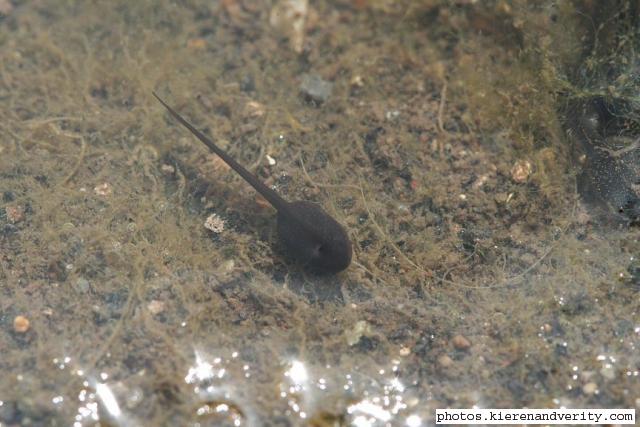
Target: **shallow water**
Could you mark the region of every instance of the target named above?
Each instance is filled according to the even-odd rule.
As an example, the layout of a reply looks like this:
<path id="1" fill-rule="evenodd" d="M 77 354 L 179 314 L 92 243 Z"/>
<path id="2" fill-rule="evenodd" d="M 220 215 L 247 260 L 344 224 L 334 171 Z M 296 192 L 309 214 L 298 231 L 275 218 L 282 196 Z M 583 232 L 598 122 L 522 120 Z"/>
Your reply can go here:
<path id="1" fill-rule="evenodd" d="M 206 425 L 431 426 L 436 408 L 505 407 L 640 407 L 639 232 L 637 224 L 606 220 L 578 196 L 575 183 L 581 167 L 563 121 L 558 76 L 579 60 L 576 53 L 587 10 L 556 10 L 549 4 L 532 7 L 373 1 L 304 2 L 198 1 L 179 2 L 0 2 L 0 204 L 0 425 Z M 168 116 L 150 93 L 154 90 L 285 198 L 317 201 L 347 228 L 355 246 L 352 266 L 340 275 L 317 278 L 289 262 L 275 242 L 275 213 L 253 190 Z M 550 35 L 549 44 L 536 31 Z"/>

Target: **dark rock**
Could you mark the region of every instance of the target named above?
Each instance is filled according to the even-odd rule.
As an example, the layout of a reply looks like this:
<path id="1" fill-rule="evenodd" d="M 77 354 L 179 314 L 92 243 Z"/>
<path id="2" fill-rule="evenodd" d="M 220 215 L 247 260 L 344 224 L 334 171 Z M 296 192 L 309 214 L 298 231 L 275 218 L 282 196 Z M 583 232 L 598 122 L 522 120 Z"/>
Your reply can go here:
<path id="1" fill-rule="evenodd" d="M 3 194 L 2 198 L 4 202 L 10 202 L 15 200 L 15 195 L 12 191 L 6 190 L 8 191 L 4 191 Z"/>
<path id="2" fill-rule="evenodd" d="M 18 232 L 19 228 L 12 224 L 4 224 L 0 230 L 0 234 L 4 236 L 10 236 Z"/>
<path id="3" fill-rule="evenodd" d="M 378 339 L 374 337 L 362 336 L 356 345 L 356 347 L 359 351 L 364 352 L 369 352 L 375 350 L 379 345 L 379 341 Z"/>

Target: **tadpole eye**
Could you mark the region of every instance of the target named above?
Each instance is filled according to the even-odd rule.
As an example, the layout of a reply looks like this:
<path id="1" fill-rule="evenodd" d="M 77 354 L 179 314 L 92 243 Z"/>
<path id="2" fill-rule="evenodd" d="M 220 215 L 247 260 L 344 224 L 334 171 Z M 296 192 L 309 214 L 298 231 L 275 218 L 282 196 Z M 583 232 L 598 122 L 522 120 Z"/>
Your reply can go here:
<path id="1" fill-rule="evenodd" d="M 321 254 L 325 252 L 325 247 L 323 245 L 319 245 L 318 247 L 317 245 L 316 252 L 319 254 Z"/>

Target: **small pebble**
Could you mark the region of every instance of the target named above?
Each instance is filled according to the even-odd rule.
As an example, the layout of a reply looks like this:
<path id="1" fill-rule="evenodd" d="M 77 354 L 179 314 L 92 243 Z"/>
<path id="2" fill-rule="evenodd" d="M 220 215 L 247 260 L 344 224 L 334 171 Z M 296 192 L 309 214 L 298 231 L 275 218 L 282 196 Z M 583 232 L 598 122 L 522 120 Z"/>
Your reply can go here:
<path id="1" fill-rule="evenodd" d="M 29 330 L 30 326 L 30 322 L 29 321 L 25 316 L 19 315 L 14 318 L 13 327 L 14 325 L 14 331 L 18 333 L 25 333 Z"/>
<path id="2" fill-rule="evenodd" d="M 406 347 L 402 347 L 400 350 L 399 354 L 404 357 L 409 355 L 411 351 L 410 348 Z"/>
<path id="3" fill-rule="evenodd" d="M 364 80 L 362 76 L 360 75 L 355 75 L 351 78 L 350 83 L 350 85 L 354 87 L 363 87 L 364 85 Z"/>
<path id="4" fill-rule="evenodd" d="M 371 326 L 366 320 L 361 320 L 356 322 L 353 328 L 349 330 L 345 331 L 345 335 L 348 345 L 352 346 L 358 343 L 363 336 L 370 336 L 372 332 Z"/>
<path id="5" fill-rule="evenodd" d="M 615 372 L 612 366 L 608 365 L 600 369 L 600 373 L 605 379 L 609 380 L 613 380 L 615 377 Z"/>
<path id="6" fill-rule="evenodd" d="M 454 363 L 454 361 L 447 355 L 441 355 L 437 360 L 438 364 L 442 367 L 444 368 L 448 368 L 452 366 Z"/>
<path id="7" fill-rule="evenodd" d="M 13 206 L 6 206 L 5 208 L 7 219 L 12 223 L 17 223 L 23 220 L 24 218 L 24 210 L 21 206 L 15 205 L 11 205 Z"/>
<path id="8" fill-rule="evenodd" d="M 90 285 L 89 281 L 85 278 L 83 277 L 79 277 L 76 282 L 76 289 L 82 293 L 86 293 L 90 291 Z"/>
<path id="9" fill-rule="evenodd" d="M 209 230 L 217 234 L 221 233 L 224 229 L 225 221 L 216 214 L 214 213 L 209 216 L 205 221 L 204 226 Z"/>
<path id="10" fill-rule="evenodd" d="M 597 384 L 593 382 L 588 382 L 590 383 L 585 384 L 582 389 L 583 393 L 587 395 L 593 395 L 597 390 Z"/>
<path id="11" fill-rule="evenodd" d="M 385 113 L 385 118 L 388 120 L 393 120 L 399 117 L 400 115 L 400 111 L 396 110 L 390 110 Z"/>
<path id="12" fill-rule="evenodd" d="M 304 96 L 313 101 L 320 103 L 327 101 L 332 93 L 333 83 L 329 82 L 314 74 L 303 74 L 301 80 L 300 89 Z"/>
<path id="13" fill-rule="evenodd" d="M 471 344 L 471 342 L 465 337 L 461 335 L 457 335 L 453 337 L 452 341 L 451 341 L 455 349 L 460 350 L 466 350 L 470 348 Z"/>
<path id="14" fill-rule="evenodd" d="M 94 191 L 97 195 L 102 196 L 107 196 L 111 194 L 112 192 L 111 186 L 107 183 L 103 183 L 94 187 Z"/>
<path id="15" fill-rule="evenodd" d="M 489 179 L 489 175 L 488 174 L 484 174 L 479 177 L 476 180 L 472 185 L 472 188 L 478 190 L 476 189 L 480 189 Z"/>
<path id="16" fill-rule="evenodd" d="M 518 160 L 514 165 L 511 170 L 511 177 L 514 182 L 519 183 L 523 183 L 527 181 L 532 171 L 532 166 L 530 162 L 526 160 Z"/>
<path id="17" fill-rule="evenodd" d="M 230 259 L 225 261 L 221 264 L 220 269 L 223 273 L 228 273 L 232 272 L 235 266 L 235 264 L 234 260 Z"/>
<path id="18" fill-rule="evenodd" d="M 166 174 L 170 175 L 175 173 L 175 167 L 171 165 L 167 164 L 163 164 L 161 167 L 161 171 Z"/>
<path id="19" fill-rule="evenodd" d="M 264 115 L 265 113 L 265 109 L 264 105 L 258 102 L 254 101 L 250 101 L 246 103 L 245 108 L 245 115 L 249 117 L 260 117 Z"/>
<path id="20" fill-rule="evenodd" d="M 156 315 L 164 311 L 165 307 L 165 303 L 163 301 L 157 300 L 153 300 L 148 303 L 147 308 L 151 314 Z"/>

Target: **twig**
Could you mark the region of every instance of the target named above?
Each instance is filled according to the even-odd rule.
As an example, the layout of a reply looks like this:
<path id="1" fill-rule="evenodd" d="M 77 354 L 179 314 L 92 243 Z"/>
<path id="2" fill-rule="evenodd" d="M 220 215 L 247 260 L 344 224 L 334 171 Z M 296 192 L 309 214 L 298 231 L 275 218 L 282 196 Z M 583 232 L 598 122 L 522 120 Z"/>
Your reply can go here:
<path id="1" fill-rule="evenodd" d="M 444 128 L 443 117 L 446 101 L 447 82 L 445 82 L 442 88 L 440 97 L 440 101 L 438 111 L 437 121 L 438 127 L 441 133 L 447 133 L 447 132 Z"/>

